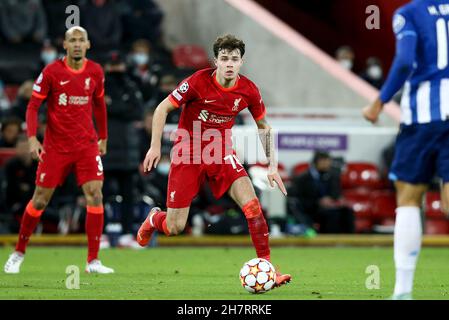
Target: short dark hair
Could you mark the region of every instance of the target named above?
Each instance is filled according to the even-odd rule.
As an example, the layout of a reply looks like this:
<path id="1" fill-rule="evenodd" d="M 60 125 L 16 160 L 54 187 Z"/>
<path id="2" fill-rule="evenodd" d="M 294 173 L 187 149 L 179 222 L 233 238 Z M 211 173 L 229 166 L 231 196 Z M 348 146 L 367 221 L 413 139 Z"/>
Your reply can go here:
<path id="1" fill-rule="evenodd" d="M 236 49 L 239 49 L 242 58 L 244 56 L 245 50 L 245 43 L 241 40 L 230 34 L 226 34 L 226 35 L 221 36 L 216 39 L 213 45 L 213 49 L 215 58 L 217 58 L 220 51 L 224 49 L 224 50 L 233 51 Z"/>
<path id="2" fill-rule="evenodd" d="M 324 150 L 316 150 L 313 156 L 312 162 L 313 164 L 317 164 L 319 160 L 326 159 L 331 159 L 331 157 L 328 151 Z"/>
<path id="3" fill-rule="evenodd" d="M 22 126 L 22 120 L 16 117 L 10 117 L 5 119 L 4 120 L 1 125 L 1 132 L 5 132 L 4 131 L 8 126 L 13 125 L 18 126 L 20 130 Z"/>

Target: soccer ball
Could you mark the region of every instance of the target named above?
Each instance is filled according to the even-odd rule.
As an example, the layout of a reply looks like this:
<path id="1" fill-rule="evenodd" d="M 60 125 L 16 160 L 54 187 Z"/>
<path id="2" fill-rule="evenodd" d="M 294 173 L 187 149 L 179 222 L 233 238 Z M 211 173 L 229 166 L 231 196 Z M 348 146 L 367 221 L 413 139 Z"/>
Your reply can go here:
<path id="1" fill-rule="evenodd" d="M 256 294 L 260 293 L 264 293 L 272 289 L 275 285 L 276 278 L 276 274 L 275 269 L 271 263 L 265 259 L 261 258 L 254 258 L 244 264 L 240 271 L 240 280 L 242 285 L 248 292 Z"/>

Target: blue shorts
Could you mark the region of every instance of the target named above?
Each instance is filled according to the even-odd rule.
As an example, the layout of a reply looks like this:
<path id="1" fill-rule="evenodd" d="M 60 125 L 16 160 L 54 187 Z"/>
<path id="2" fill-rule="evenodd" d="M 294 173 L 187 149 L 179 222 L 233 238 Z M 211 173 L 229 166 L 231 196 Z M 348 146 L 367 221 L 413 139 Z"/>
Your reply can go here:
<path id="1" fill-rule="evenodd" d="M 398 180 L 414 184 L 429 184 L 436 173 L 442 179 L 444 183 L 449 182 L 449 121 L 443 121 L 424 124 L 401 125 L 399 133 L 396 142 L 394 159 L 390 171 L 389 178 L 394 181 Z"/>

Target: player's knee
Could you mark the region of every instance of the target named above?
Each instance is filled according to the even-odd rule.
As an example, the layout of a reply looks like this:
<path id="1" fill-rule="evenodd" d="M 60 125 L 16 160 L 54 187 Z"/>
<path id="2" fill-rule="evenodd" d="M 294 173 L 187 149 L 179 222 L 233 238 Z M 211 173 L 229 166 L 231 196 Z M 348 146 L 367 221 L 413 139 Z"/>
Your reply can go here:
<path id="1" fill-rule="evenodd" d="M 246 218 L 248 219 L 256 217 L 262 214 L 262 211 L 259 200 L 256 198 L 252 200 L 251 200 L 242 207 L 242 211 L 244 212 Z"/>
<path id="2" fill-rule="evenodd" d="M 103 198 L 102 192 L 101 189 L 97 188 L 93 188 L 89 190 L 88 190 L 86 194 L 86 199 L 88 203 L 94 205 L 98 205 L 102 204 Z"/>

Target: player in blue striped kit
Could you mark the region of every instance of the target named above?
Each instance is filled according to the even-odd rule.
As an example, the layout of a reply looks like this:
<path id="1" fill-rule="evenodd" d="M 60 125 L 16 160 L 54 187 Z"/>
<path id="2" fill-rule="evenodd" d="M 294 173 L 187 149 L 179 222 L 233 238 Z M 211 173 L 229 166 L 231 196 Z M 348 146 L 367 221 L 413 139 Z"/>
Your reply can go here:
<path id="1" fill-rule="evenodd" d="M 448 213 L 449 185 L 449 37 L 449 0 L 414 0 L 397 10 L 393 19 L 393 27 L 396 37 L 396 54 L 388 77 L 381 90 L 379 98 L 363 110 L 364 117 L 371 122 L 376 122 L 384 104 L 388 102 L 399 89 L 404 86 L 401 104 L 401 121 L 400 132 L 397 138 L 395 155 L 390 174 L 390 179 L 394 180 L 397 191 L 397 203 L 394 239 L 394 257 L 396 269 L 396 282 L 392 299 L 412 299 L 413 278 L 417 260 L 421 247 L 422 229 L 420 211 L 423 197 L 433 176 L 436 172 L 443 181 L 443 210 Z"/>

